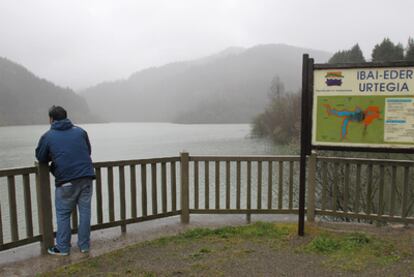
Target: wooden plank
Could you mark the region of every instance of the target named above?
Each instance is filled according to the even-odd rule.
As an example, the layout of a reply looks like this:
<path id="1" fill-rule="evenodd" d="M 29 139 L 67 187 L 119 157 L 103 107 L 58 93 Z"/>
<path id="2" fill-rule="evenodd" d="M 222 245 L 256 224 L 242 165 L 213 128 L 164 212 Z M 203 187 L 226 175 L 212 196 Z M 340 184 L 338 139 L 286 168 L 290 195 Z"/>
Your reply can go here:
<path id="1" fill-rule="evenodd" d="M 307 215 L 307 221 L 310 222 L 314 222 L 315 218 L 316 196 L 316 180 L 317 160 L 316 153 L 312 151 L 310 157 L 309 155 L 308 164 L 308 179 L 307 200 L 307 207 L 306 211 Z"/>
<path id="2" fill-rule="evenodd" d="M 215 164 L 215 208 L 218 209 L 220 208 L 220 165 L 219 161 L 216 161 Z"/>
<path id="3" fill-rule="evenodd" d="M 257 208 L 260 209 L 261 209 L 262 203 L 262 162 L 260 161 L 258 161 L 257 168 L 257 204 Z"/>
<path id="4" fill-rule="evenodd" d="M 137 193 L 136 174 L 136 167 L 135 165 L 131 165 L 130 168 L 130 187 L 131 211 L 131 217 L 133 218 L 137 217 Z"/>
<path id="5" fill-rule="evenodd" d="M 289 202 L 289 206 L 288 206 L 291 211 L 293 208 L 293 195 L 294 177 L 294 163 L 295 162 L 291 161 L 289 163 L 289 197 L 288 195 Z"/>
<path id="6" fill-rule="evenodd" d="M 409 167 L 404 167 L 404 175 L 403 184 L 402 201 L 401 216 L 402 218 L 406 218 L 408 214 L 407 204 L 408 200 L 409 182 Z"/>
<path id="7" fill-rule="evenodd" d="M 299 161 L 299 156 L 288 155 L 268 156 L 255 156 L 251 155 L 247 156 L 210 156 L 206 155 L 208 156 L 191 156 L 190 159 L 192 161 L 223 161 L 221 162 L 228 161 L 242 161 L 240 162 L 249 161 L 253 162 L 258 161 Z"/>
<path id="8" fill-rule="evenodd" d="M 198 161 L 194 161 L 194 208 L 197 209 L 199 208 L 199 163 Z"/>
<path id="9" fill-rule="evenodd" d="M 18 241 L 19 239 L 18 228 L 17 209 L 16 198 L 15 181 L 15 177 L 13 176 L 9 176 L 7 177 L 8 183 L 8 191 L 9 209 L 10 225 L 11 235 L 12 241 Z"/>
<path id="10" fill-rule="evenodd" d="M 367 205 L 366 210 L 366 214 L 370 215 L 372 208 L 372 197 L 373 199 L 372 192 L 373 173 L 373 165 L 371 164 L 369 164 L 367 168 L 368 172 L 367 189 L 367 196 L 366 201 Z"/>
<path id="11" fill-rule="evenodd" d="M 181 159 L 181 175 L 180 173 L 181 179 L 181 214 L 180 219 L 182 224 L 188 224 L 190 219 L 189 204 L 189 153 L 187 152 L 183 152 L 182 151 L 180 161 Z"/>
<path id="12" fill-rule="evenodd" d="M 167 212 L 167 178 L 166 167 L 166 163 L 161 163 L 161 182 L 162 200 L 162 212 L 165 213 Z"/>
<path id="13" fill-rule="evenodd" d="M 278 209 L 282 209 L 283 207 L 283 161 L 279 161 L 279 168 L 278 172 L 279 174 L 278 191 Z"/>
<path id="14" fill-rule="evenodd" d="M 390 222 L 410 223 L 414 223 L 414 218 L 412 217 L 408 218 L 403 218 L 399 216 L 390 216 L 384 215 L 380 216 L 375 214 L 372 214 L 368 215 L 364 213 L 354 213 L 348 212 L 346 215 L 344 212 L 340 211 L 333 212 L 328 210 L 324 211 L 318 211 L 317 209 L 316 214 L 321 215 L 329 216 L 344 217 L 361 219 L 368 220 L 374 220 Z"/>
<path id="15" fill-rule="evenodd" d="M 176 164 L 175 162 L 171 162 L 170 165 L 171 182 L 171 186 L 172 204 L 172 210 L 173 212 L 177 211 L 177 198 L 176 179 Z"/>
<path id="16" fill-rule="evenodd" d="M 348 211 L 349 195 L 349 188 L 350 168 L 350 164 L 348 163 L 347 162 L 345 166 L 344 187 L 344 201 L 343 208 L 344 212 L 346 212 Z"/>
<path id="17" fill-rule="evenodd" d="M 42 236 L 41 235 L 37 235 L 30 238 L 22 239 L 17 241 L 4 244 L 1 244 L 0 242 L 0 251 L 2 251 L 18 247 L 36 242 L 41 241 Z"/>
<path id="18" fill-rule="evenodd" d="M 339 182 L 338 171 L 339 165 L 338 163 L 334 163 L 333 178 L 333 193 L 332 202 L 332 210 L 335 211 L 337 210 L 338 194 L 338 180 Z"/>
<path id="19" fill-rule="evenodd" d="M 176 162 L 180 160 L 179 157 L 165 157 L 163 158 L 159 158 L 143 159 L 125 160 L 111 161 L 95 162 L 94 165 L 96 167 L 111 167 L 126 166 L 135 165 L 150 164 L 155 163 L 153 164 L 159 163 L 166 162 L 164 163 L 172 162 Z"/>
<path id="20" fill-rule="evenodd" d="M 26 167 L 22 168 L 18 168 L 2 169 L 0 171 L 0 177 L 14 176 L 28 174 L 32 174 L 36 173 L 36 167 Z"/>
<path id="21" fill-rule="evenodd" d="M 3 245 L 4 241 L 3 243 L 3 230 L 2 217 L 1 204 L 0 206 L 0 246 Z"/>
<path id="22" fill-rule="evenodd" d="M 95 180 L 96 186 L 96 202 L 97 216 L 97 220 L 98 224 L 102 223 L 103 221 L 103 210 L 102 191 L 102 185 L 101 168 L 96 168 L 95 172 L 96 176 L 96 182 Z"/>
<path id="23" fill-rule="evenodd" d="M 356 185 L 355 194 L 354 209 L 354 213 L 358 213 L 359 211 L 360 198 L 361 182 L 361 164 L 357 164 L 356 173 Z"/>
<path id="24" fill-rule="evenodd" d="M 230 161 L 226 161 L 226 209 L 230 209 Z"/>
<path id="25" fill-rule="evenodd" d="M 190 209 L 191 214 L 241 214 L 245 214 L 248 216 L 252 214 L 298 214 L 298 209 L 289 210 L 287 209 L 280 210 L 278 209 L 274 209 L 270 210 L 266 209 L 248 209 L 250 210 L 244 209 L 225 209 L 215 210 L 217 209 L 204 210 L 202 209 L 196 210 Z"/>
<path id="26" fill-rule="evenodd" d="M 78 230 L 78 213 L 76 205 L 75 205 L 74 209 L 72 211 L 71 217 L 72 221 L 72 225 L 70 226 L 72 226 L 71 230 L 75 232 L 79 231 Z"/>
<path id="27" fill-rule="evenodd" d="M 209 210 L 209 184 L 209 162 L 207 161 L 204 162 L 205 166 L 205 209 Z"/>
<path id="28" fill-rule="evenodd" d="M 272 209 L 272 189 L 273 175 L 273 171 L 272 169 L 273 165 L 272 161 L 269 161 L 268 164 L 268 190 L 267 195 L 268 193 L 267 204 L 268 204 L 267 207 L 269 210 Z"/>
<path id="29" fill-rule="evenodd" d="M 119 182 L 120 194 L 119 193 L 120 200 L 120 213 L 121 221 L 125 222 L 122 224 L 121 225 L 121 232 L 124 233 L 126 232 L 126 222 L 125 224 L 126 216 L 126 198 L 125 179 L 125 170 L 124 166 L 119 166 Z"/>
<path id="30" fill-rule="evenodd" d="M 143 216 L 147 216 L 147 173 L 147 169 L 146 164 L 141 164 L 141 194 L 142 212 Z"/>
<path id="31" fill-rule="evenodd" d="M 379 189 L 379 207 L 378 214 L 381 215 L 384 213 L 384 195 L 385 171 L 384 165 L 380 165 L 380 172 Z"/>
<path id="32" fill-rule="evenodd" d="M 113 167 L 108 167 L 107 169 L 108 187 L 108 195 L 109 213 L 109 218 L 110 222 L 114 221 L 115 219 L 114 199 L 114 182 Z"/>
<path id="33" fill-rule="evenodd" d="M 393 165 L 392 170 L 391 188 L 390 203 L 390 216 L 394 216 L 395 210 L 395 197 L 396 193 L 397 177 L 397 167 Z"/>
<path id="34" fill-rule="evenodd" d="M 173 212 L 169 212 L 166 214 L 149 215 L 144 217 L 140 217 L 128 219 L 126 220 L 126 224 L 131 224 L 135 223 L 148 221 L 156 219 L 164 218 L 179 215 L 181 211 L 177 211 Z M 115 227 L 120 225 L 124 223 L 120 220 L 117 221 L 100 224 L 94 225 L 91 226 L 91 230 L 97 230 Z"/>
<path id="35" fill-rule="evenodd" d="M 334 162 L 343 163 L 348 163 L 364 165 L 367 164 L 377 165 L 381 165 L 381 164 L 385 166 L 389 165 L 394 166 L 412 166 L 414 165 L 414 161 L 407 160 L 403 160 L 381 159 L 376 159 L 356 158 L 334 157 L 319 157 L 317 158 L 321 161 L 325 161 L 331 163 L 336 163 Z"/>
<path id="36" fill-rule="evenodd" d="M 251 161 L 248 161 L 247 164 L 247 193 L 246 198 L 247 196 L 246 202 L 247 210 L 250 210 L 251 208 Z"/>
<path id="37" fill-rule="evenodd" d="M 321 208 L 322 210 L 326 210 L 327 202 L 328 182 L 328 166 L 327 162 L 323 162 L 322 160 L 322 198 L 322 203 Z"/>
<path id="38" fill-rule="evenodd" d="M 50 180 L 49 167 L 47 163 L 36 163 L 37 167 L 36 181 L 36 185 L 37 205 L 39 225 L 39 229 L 41 236 L 41 253 L 46 254 L 48 248 L 54 246 L 53 218 L 52 211 L 52 204 L 51 197 Z"/>
<path id="39" fill-rule="evenodd" d="M 236 199 L 236 209 L 240 209 L 241 195 L 241 163 L 242 162 L 238 161 L 236 163 Z"/>
<path id="40" fill-rule="evenodd" d="M 158 214 L 157 192 L 157 164 L 153 163 L 151 165 L 151 179 L 152 197 L 152 214 L 154 215 Z"/>
<path id="41" fill-rule="evenodd" d="M 25 214 L 26 234 L 27 237 L 29 238 L 33 237 L 33 223 L 32 216 L 33 218 L 32 211 L 31 191 L 30 184 L 30 178 L 29 174 L 24 174 L 23 177 L 23 188 L 24 196 Z M 1 224 L 1 216 L 0 218 L 0 226 Z"/>

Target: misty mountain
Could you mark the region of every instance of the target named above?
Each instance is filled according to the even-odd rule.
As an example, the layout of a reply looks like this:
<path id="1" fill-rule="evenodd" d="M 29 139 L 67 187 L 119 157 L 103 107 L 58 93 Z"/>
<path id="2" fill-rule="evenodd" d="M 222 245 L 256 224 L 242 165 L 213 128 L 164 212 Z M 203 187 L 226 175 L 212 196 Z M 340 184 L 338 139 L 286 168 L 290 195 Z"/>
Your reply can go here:
<path id="1" fill-rule="evenodd" d="M 303 53 L 308 53 L 319 62 L 326 62 L 332 54 L 326 52 L 290 46 L 282 44 L 257 45 L 249 49 L 233 47 L 211 56 L 193 61 L 178 62 L 159 67 L 149 68 L 132 74 L 128 79 L 102 83 L 81 92 L 92 111 L 109 121 L 159 121 L 189 123 L 242 123 L 251 122 L 253 116 L 263 111 L 268 98 L 268 92 L 272 78 L 278 75 L 288 90 L 298 90 L 301 85 L 301 65 Z"/>
<path id="2" fill-rule="evenodd" d="M 17 125 L 44 124 L 48 124 L 48 109 L 53 105 L 60 105 L 67 109 L 69 117 L 75 122 L 79 123 L 94 122 L 98 121 L 98 118 L 92 115 L 85 100 L 69 88 L 61 88 L 46 80 L 39 78 L 22 66 L 15 63 L 5 58 L 0 58 L 0 126 L 5 125 Z"/>

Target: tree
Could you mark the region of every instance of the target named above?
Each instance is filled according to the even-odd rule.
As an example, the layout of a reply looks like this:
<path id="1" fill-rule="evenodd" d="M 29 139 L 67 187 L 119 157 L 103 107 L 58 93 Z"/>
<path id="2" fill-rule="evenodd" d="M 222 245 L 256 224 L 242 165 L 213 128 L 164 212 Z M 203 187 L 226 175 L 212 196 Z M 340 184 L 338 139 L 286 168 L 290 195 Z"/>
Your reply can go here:
<path id="1" fill-rule="evenodd" d="M 357 63 L 364 62 L 365 62 L 365 59 L 361 50 L 358 44 L 357 44 L 353 46 L 349 52 L 349 58 L 348 56 L 349 62 Z"/>
<path id="2" fill-rule="evenodd" d="M 356 63 L 365 62 L 365 59 L 361 50 L 358 44 L 356 44 L 350 49 L 336 52 L 330 59 L 328 62 L 333 64 L 340 63 Z"/>
<path id="3" fill-rule="evenodd" d="M 410 37 L 408 40 L 408 44 L 406 49 L 405 60 L 410 61 L 414 61 L 414 39 Z"/>
<path id="4" fill-rule="evenodd" d="M 301 95 L 300 93 L 286 92 L 283 84 L 277 76 L 271 82 L 269 95 L 270 101 L 265 110 L 265 111 L 254 118 L 252 131 L 253 135 L 260 137 L 267 137 L 273 140 L 277 144 L 283 144 L 296 143 L 299 141 L 300 129 L 300 121 Z"/>
<path id="5" fill-rule="evenodd" d="M 279 76 L 276 76 L 272 79 L 269 91 L 269 95 L 271 99 L 272 100 L 279 97 L 285 93 L 285 88 L 283 83 L 280 79 Z"/>
<path id="6" fill-rule="evenodd" d="M 402 45 L 400 43 L 396 45 L 388 38 L 385 38 L 381 43 L 376 45 L 373 50 L 372 53 L 372 61 L 375 62 L 388 61 L 403 60 L 404 58 L 404 49 Z"/>

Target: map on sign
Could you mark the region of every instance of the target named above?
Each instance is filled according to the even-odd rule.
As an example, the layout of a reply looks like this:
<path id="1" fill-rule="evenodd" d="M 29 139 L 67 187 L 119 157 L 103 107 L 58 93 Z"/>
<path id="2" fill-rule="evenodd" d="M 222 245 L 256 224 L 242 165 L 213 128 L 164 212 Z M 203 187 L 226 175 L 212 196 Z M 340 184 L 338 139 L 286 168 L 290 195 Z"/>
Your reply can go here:
<path id="1" fill-rule="evenodd" d="M 313 126 L 312 135 L 312 145 L 318 145 L 372 147 L 400 147 L 409 148 L 414 146 L 414 68 L 376 68 L 320 70 L 314 70 Z"/>
<path id="2" fill-rule="evenodd" d="M 382 141 L 383 123 L 383 114 L 384 106 L 381 101 L 374 101 L 371 99 L 364 99 L 352 97 L 345 97 L 336 96 L 332 97 L 318 97 L 318 120 L 317 124 L 320 128 L 317 139 L 321 141 L 344 142 L 354 142 L 379 143 Z"/>

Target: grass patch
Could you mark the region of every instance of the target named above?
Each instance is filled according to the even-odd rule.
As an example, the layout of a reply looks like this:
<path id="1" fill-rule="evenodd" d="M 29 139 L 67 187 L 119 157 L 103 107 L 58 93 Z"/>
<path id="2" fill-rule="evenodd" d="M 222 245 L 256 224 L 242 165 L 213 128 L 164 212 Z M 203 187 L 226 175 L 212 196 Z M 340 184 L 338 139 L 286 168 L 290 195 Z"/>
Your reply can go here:
<path id="1" fill-rule="evenodd" d="M 261 222 L 257 222 L 251 225 L 243 226 L 232 226 L 216 229 L 196 228 L 188 231 L 176 237 L 179 239 L 183 238 L 187 240 L 201 239 L 207 237 L 232 238 L 236 237 L 247 238 L 269 238 L 276 239 L 285 237 L 291 234 L 296 230 L 295 226 L 291 224 L 278 225 L 271 223 Z"/>
<path id="2" fill-rule="evenodd" d="M 307 253 L 316 253 L 324 255 L 328 257 L 324 264 L 331 268 L 339 268 L 348 271 L 360 271 L 371 265 L 380 265 L 384 266 L 397 261 L 401 258 L 393 243 L 364 233 L 339 234 L 333 233 L 322 233 L 322 234 L 315 236 L 314 239 L 303 248 Z"/>
<path id="3" fill-rule="evenodd" d="M 262 269 L 272 267 L 275 273 L 290 273 L 298 263 L 303 263 L 303 255 L 307 255 L 305 260 L 314 268 L 330 271 L 334 276 L 338 271 L 360 271 L 367 273 L 381 266 L 387 266 L 396 262 L 403 261 L 408 266 L 414 267 L 413 253 L 411 245 L 411 238 L 407 237 L 395 239 L 378 237 L 364 233 L 342 233 L 324 230 L 314 225 L 307 226 L 306 236 L 302 238 L 296 236 L 297 224 L 277 224 L 261 222 L 248 225 L 225 227 L 216 229 L 198 228 L 192 229 L 175 236 L 164 237 L 153 241 L 140 243 L 97 257 L 91 258 L 80 263 L 62 267 L 43 276 L 169 276 L 180 275 L 227 276 L 232 274 L 235 269 L 242 273 L 250 272 L 259 274 Z"/>

